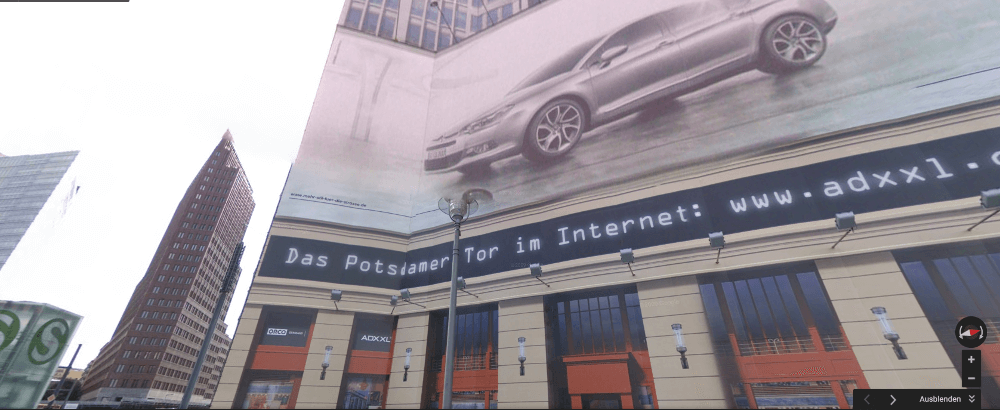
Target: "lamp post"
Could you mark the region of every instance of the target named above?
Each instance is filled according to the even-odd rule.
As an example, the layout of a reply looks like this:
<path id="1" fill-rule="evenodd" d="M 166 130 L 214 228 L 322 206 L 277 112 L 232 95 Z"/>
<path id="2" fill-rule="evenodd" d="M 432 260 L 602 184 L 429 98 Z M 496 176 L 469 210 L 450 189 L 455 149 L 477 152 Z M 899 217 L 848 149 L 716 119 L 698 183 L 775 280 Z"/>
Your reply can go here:
<path id="1" fill-rule="evenodd" d="M 460 224 L 466 220 L 479 209 L 480 203 L 489 203 L 493 198 L 491 192 L 481 189 L 471 189 L 462 194 L 460 198 L 452 198 L 444 197 L 439 200 L 438 206 L 440 211 L 448 215 L 454 225 L 453 255 L 451 261 L 451 280 L 447 327 L 446 346 L 445 373 L 443 390 L 442 409 L 451 408 L 452 400 L 452 391 L 454 372 L 455 350 L 454 344 L 455 340 L 455 322 L 458 282 L 457 284 L 459 252 Z"/>

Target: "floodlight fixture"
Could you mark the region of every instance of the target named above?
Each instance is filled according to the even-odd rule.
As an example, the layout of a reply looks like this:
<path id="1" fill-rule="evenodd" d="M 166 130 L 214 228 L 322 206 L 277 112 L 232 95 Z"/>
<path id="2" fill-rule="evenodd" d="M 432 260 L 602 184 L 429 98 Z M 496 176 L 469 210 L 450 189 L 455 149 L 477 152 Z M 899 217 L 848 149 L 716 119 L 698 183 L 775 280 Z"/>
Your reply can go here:
<path id="1" fill-rule="evenodd" d="M 838 241 L 834 243 L 831 249 L 835 248 L 846 236 L 855 230 L 857 226 L 854 212 L 848 211 L 850 212 L 836 213 L 835 216 L 835 226 L 840 231 L 846 231 L 842 237 Z"/>
<path id="2" fill-rule="evenodd" d="M 519 351 L 519 355 L 518 359 L 520 363 L 520 375 L 524 377 L 525 371 L 524 364 L 526 360 L 525 346 L 526 338 L 524 337 L 518 337 Z"/>
<path id="3" fill-rule="evenodd" d="M 682 328 L 682 324 L 673 324 L 672 327 L 675 336 L 676 350 L 680 353 L 681 357 L 681 361 L 682 369 L 688 369 L 689 367 L 687 359 L 685 355 L 687 350 L 683 337 Z"/>
<path id="4" fill-rule="evenodd" d="M 725 245 L 724 235 L 722 231 L 717 232 L 709 233 L 709 237 L 710 247 L 718 250 L 717 257 L 715 263 L 718 264 L 721 257 L 721 252 Z"/>
<path id="5" fill-rule="evenodd" d="M 400 291 L 400 296 L 403 301 L 426 309 L 426 306 L 415 303 L 411 301 L 411 294 L 409 290 L 410 289 L 403 289 L 401 290 Z"/>
<path id="6" fill-rule="evenodd" d="M 626 264 L 627 264 L 631 273 L 633 277 L 635 276 L 634 272 L 631 267 L 631 263 L 635 261 L 633 250 L 630 248 L 620 249 L 621 261 Z"/>
<path id="7" fill-rule="evenodd" d="M 466 290 L 467 285 L 465 279 L 462 277 L 458 277 L 457 280 L 457 289 L 462 291 L 477 298 L 479 298 L 479 296 L 472 293 Z"/>
<path id="8" fill-rule="evenodd" d="M 339 305 L 338 307 L 337 302 L 341 301 L 342 297 L 342 291 L 340 290 L 334 289 L 332 290 L 331 291 L 331 300 L 335 303 L 335 307 L 338 311 L 339 309 Z"/>
<path id="9" fill-rule="evenodd" d="M 546 283 L 541 279 L 542 271 L 541 265 L 538 263 L 531 263 L 529 267 L 531 275 L 532 276 L 544 284 L 548 287 L 552 287 Z"/>
<path id="10" fill-rule="evenodd" d="M 394 312 L 394 308 L 397 306 L 399 297 L 395 295 L 392 295 L 390 298 L 390 304 L 392 307 L 392 311 L 391 309 L 390 315 Z"/>
<path id="11" fill-rule="evenodd" d="M 900 337 L 893 327 L 892 324 L 887 316 L 885 307 L 873 307 L 871 310 L 879 322 L 882 328 L 884 337 L 893 344 L 893 349 L 898 359 L 903 360 L 907 359 L 907 357 L 901 346 L 899 346 L 898 341 Z"/>
<path id="12" fill-rule="evenodd" d="M 981 206 L 985 209 L 997 209 L 967 230 L 970 231 L 990 218 L 1000 213 L 1000 189 L 991 189 L 993 190 L 981 191 Z"/>

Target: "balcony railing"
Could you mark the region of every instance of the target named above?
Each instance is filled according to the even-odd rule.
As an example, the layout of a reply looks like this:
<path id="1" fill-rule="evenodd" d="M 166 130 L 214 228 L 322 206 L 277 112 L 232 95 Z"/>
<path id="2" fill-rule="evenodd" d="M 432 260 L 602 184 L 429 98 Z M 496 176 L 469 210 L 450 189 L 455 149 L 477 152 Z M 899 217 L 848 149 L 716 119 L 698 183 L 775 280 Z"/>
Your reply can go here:
<path id="1" fill-rule="evenodd" d="M 497 358 L 496 354 L 486 353 L 482 354 L 456 356 L 454 371 L 485 370 L 494 370 L 498 369 Z M 431 372 L 439 372 L 443 370 L 444 355 L 433 359 L 431 365 Z"/>
<path id="2" fill-rule="evenodd" d="M 769 339 L 765 341 L 747 341 L 738 343 L 741 356 L 749 356 L 804 353 L 816 352 L 817 350 L 811 338 L 807 337 L 792 337 L 790 338 L 783 338 Z"/>

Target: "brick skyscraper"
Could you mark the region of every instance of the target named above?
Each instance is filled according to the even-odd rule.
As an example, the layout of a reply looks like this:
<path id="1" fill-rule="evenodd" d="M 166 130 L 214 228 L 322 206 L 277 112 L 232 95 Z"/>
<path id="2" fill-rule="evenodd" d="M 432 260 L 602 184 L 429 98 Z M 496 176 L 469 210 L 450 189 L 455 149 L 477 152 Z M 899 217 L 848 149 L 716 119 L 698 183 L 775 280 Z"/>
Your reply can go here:
<path id="1" fill-rule="evenodd" d="M 144 403 L 148 405 L 174 405 L 179 404 L 195 363 L 228 263 L 235 248 L 242 240 L 255 205 L 252 196 L 252 190 L 234 148 L 231 135 L 227 131 L 191 184 L 180 202 L 148 268 L 135 290 L 110 342 L 101 349 L 83 388 L 83 401 Z M 225 334 L 226 325 L 220 320 L 191 402 L 192 405 L 207 405 L 213 396 L 231 341 Z M 225 299 L 223 319 L 232 297 L 230 293 Z"/>

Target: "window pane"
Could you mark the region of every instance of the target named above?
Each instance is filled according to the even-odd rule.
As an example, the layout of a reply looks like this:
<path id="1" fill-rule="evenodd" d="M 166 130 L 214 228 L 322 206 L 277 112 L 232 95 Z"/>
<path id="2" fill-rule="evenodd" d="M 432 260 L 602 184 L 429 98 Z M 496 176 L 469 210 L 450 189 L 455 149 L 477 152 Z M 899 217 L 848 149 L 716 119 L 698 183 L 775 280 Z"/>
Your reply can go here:
<path id="1" fill-rule="evenodd" d="M 421 46 L 422 48 L 434 51 L 435 47 L 436 32 L 433 30 L 425 27 L 424 31 L 423 40 Z"/>
<path id="2" fill-rule="evenodd" d="M 440 36 L 438 46 L 438 50 L 444 49 L 450 46 L 451 44 L 451 36 L 443 31 L 440 34 Z"/>
<path id="3" fill-rule="evenodd" d="M 477 32 L 481 30 L 482 28 L 482 16 L 480 15 L 474 15 L 470 17 L 471 22 L 471 26 L 470 30 L 473 32 Z"/>
<path id="4" fill-rule="evenodd" d="M 612 326 L 611 314 L 610 310 L 603 309 L 600 311 L 605 351 L 610 352 L 616 350 L 615 346 L 614 333 Z"/>
<path id="5" fill-rule="evenodd" d="M 388 0 L 386 3 L 386 8 L 389 9 L 394 10 L 398 10 L 399 4 L 399 0 Z M 418 2 L 413 2 L 416 3 Z"/>
<path id="6" fill-rule="evenodd" d="M 597 353 L 605 352 L 603 341 L 603 332 L 600 315 L 599 311 L 594 310 L 590 313 L 593 336 L 594 352 Z"/>
<path id="7" fill-rule="evenodd" d="M 414 15 L 419 16 L 423 15 L 424 9 L 425 4 L 426 4 L 425 0 L 413 0 L 411 10 L 411 14 Z"/>
<path id="8" fill-rule="evenodd" d="M 580 312 L 580 319 L 582 330 L 582 339 L 581 339 L 583 347 L 582 353 L 593 353 L 593 334 L 591 325 L 590 316 L 589 312 Z"/>
<path id="9" fill-rule="evenodd" d="M 621 310 L 616 308 L 611 310 L 611 315 L 612 323 L 614 334 L 616 350 L 620 352 L 625 351 L 625 344 L 624 333 L 621 315 Z M 610 300 L 615 300 L 618 298 L 613 298 Z"/>
<path id="10" fill-rule="evenodd" d="M 735 287 L 739 305 L 745 317 L 750 336 L 755 340 L 759 341 L 763 339 L 763 331 L 750 295 L 746 281 L 733 281 Z"/>
<path id="11" fill-rule="evenodd" d="M 456 356 L 462 355 L 462 346 L 464 346 L 465 326 L 465 322 L 464 318 L 460 314 L 456 318 Z"/>
<path id="12" fill-rule="evenodd" d="M 796 276 L 800 283 L 802 290 L 814 319 L 816 323 L 817 329 L 821 335 L 840 335 L 840 325 L 831 309 L 829 300 L 822 288 L 815 273 L 811 272 L 797 274 Z"/>
<path id="13" fill-rule="evenodd" d="M 808 337 L 809 335 L 800 306 L 789 281 L 787 275 L 775 276 L 776 283 L 782 296 L 783 302 L 790 317 L 793 328 L 798 336 Z"/>
<path id="14" fill-rule="evenodd" d="M 482 342 L 481 337 L 483 336 L 483 332 L 480 331 L 481 322 L 482 322 L 481 318 L 482 314 L 480 313 L 475 313 L 473 319 L 473 330 L 474 336 L 473 352 L 480 355 L 482 347 Z"/>
<path id="15" fill-rule="evenodd" d="M 417 24 L 411 21 L 407 28 L 406 43 L 413 45 L 418 45 L 420 40 L 421 27 Z"/>
<path id="16" fill-rule="evenodd" d="M 502 17 L 505 19 L 512 16 L 513 12 L 513 6 L 512 4 L 508 4 L 503 6 L 502 11 Z"/>
<path id="17" fill-rule="evenodd" d="M 370 8 L 366 14 L 364 20 L 362 31 L 369 34 L 375 34 L 379 17 L 377 10 L 373 10 Z"/>
<path id="18" fill-rule="evenodd" d="M 569 302 L 570 306 L 570 311 L 573 312 L 579 312 L 579 301 L 575 300 Z"/>
<path id="19" fill-rule="evenodd" d="M 559 332 L 556 336 L 560 341 L 561 352 L 557 353 L 561 355 L 569 353 L 568 340 L 567 334 L 566 322 L 564 314 L 561 311 L 558 315 L 558 320 Z M 563 303 L 559 303 L 560 307 Z"/>
<path id="20" fill-rule="evenodd" d="M 608 297 L 606 296 L 604 297 L 600 297 L 599 300 L 599 305 L 600 309 L 608 309 L 609 307 Z"/>
<path id="21" fill-rule="evenodd" d="M 459 9 L 455 16 L 455 26 L 453 27 L 465 29 L 467 22 L 467 13 Z"/>
<path id="22" fill-rule="evenodd" d="M 390 39 L 394 38 L 395 30 L 395 18 L 388 16 L 383 16 L 381 26 L 379 30 L 379 37 Z"/>
<path id="23" fill-rule="evenodd" d="M 362 9 L 352 7 L 349 10 L 347 18 L 345 22 L 345 26 L 356 29 L 359 27 L 362 13 Z"/>
<path id="24" fill-rule="evenodd" d="M 426 20 L 429 22 L 435 22 L 435 24 L 438 20 L 438 13 L 439 15 L 437 8 L 433 7 L 428 7 L 426 10 Z"/>
<path id="25" fill-rule="evenodd" d="M 573 353 L 576 354 L 582 353 L 583 349 L 583 345 L 582 343 L 583 337 L 580 313 L 571 313 L 571 322 L 573 330 L 573 336 L 574 342 Z"/>

